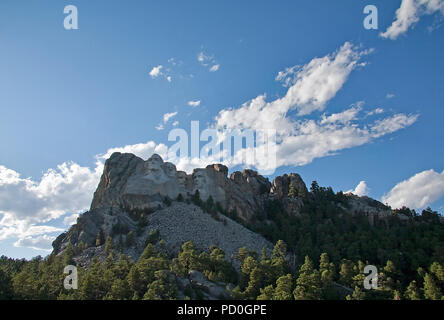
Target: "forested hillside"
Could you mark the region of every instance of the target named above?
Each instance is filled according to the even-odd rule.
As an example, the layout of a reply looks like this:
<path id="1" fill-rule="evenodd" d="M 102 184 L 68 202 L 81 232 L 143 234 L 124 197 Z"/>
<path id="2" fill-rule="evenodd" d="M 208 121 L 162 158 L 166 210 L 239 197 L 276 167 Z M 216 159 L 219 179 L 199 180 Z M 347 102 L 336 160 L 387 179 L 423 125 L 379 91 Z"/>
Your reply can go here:
<path id="1" fill-rule="evenodd" d="M 241 248 L 236 257 L 240 264 L 236 266 L 226 259 L 224 251 L 214 246 L 206 251 L 199 251 L 191 241 L 184 243 L 176 256 L 167 250 L 161 234 L 152 234 L 147 240 L 145 249 L 137 262 L 122 253 L 123 247 L 133 245 L 130 241 L 117 246 L 110 237 L 96 243 L 107 255 L 106 259 L 93 258 L 88 268 L 78 267 L 79 281 L 79 290 L 67 290 L 63 289 L 64 266 L 75 263 L 73 257 L 84 249 L 70 245 L 61 255 L 52 254 L 45 258 L 37 257 L 30 261 L 9 259 L 3 256 L 0 260 L 0 299 L 205 299 L 212 298 L 235 299 L 275 299 L 279 300 L 298 299 L 428 299 L 439 300 L 444 298 L 444 226 L 439 215 L 430 209 L 424 210 L 419 214 L 406 208 L 391 211 L 391 216 L 373 220 L 363 213 L 348 214 L 346 196 L 340 192 L 335 194 L 331 188 L 321 188 L 314 181 L 298 215 L 287 214 L 280 201 L 269 201 L 266 205 L 266 210 L 249 223 L 239 220 L 250 229 L 261 234 L 276 245 L 270 253 L 265 249 L 260 253 Z M 210 214 L 218 219 L 222 216 L 236 218 L 232 213 L 226 212 L 211 200 L 204 203 L 196 193 L 190 201 L 203 208 Z M 378 269 L 378 288 L 371 291 L 363 288 L 365 265 L 375 265 Z M 196 281 L 196 275 L 202 274 L 202 280 Z M 295 192 L 290 187 L 289 198 Z"/>

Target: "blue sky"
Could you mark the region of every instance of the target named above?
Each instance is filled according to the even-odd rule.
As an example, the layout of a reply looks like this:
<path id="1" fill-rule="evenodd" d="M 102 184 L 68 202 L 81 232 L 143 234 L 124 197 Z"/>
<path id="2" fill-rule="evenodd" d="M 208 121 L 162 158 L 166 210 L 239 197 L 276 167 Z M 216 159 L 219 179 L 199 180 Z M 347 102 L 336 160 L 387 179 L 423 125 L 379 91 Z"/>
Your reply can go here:
<path id="1" fill-rule="evenodd" d="M 341 128 L 361 128 L 370 132 L 364 142 L 353 142 L 335 150 L 323 151 L 302 163 L 294 159 L 307 149 L 281 154 L 287 163 L 280 165 L 273 176 L 287 172 L 298 172 L 307 184 L 314 180 L 337 191 L 355 191 L 392 204 L 406 203 L 418 208 L 429 205 L 440 212 L 444 212 L 443 133 L 442 128 L 444 92 L 444 53 L 443 0 L 407 8 L 406 1 L 278 1 L 103 1 L 19 1 L 5 0 L 0 3 L 0 238 L 0 254 L 16 257 L 29 257 L 48 253 L 52 239 L 72 222 L 76 215 L 87 208 L 101 172 L 99 155 L 108 154 L 110 149 L 123 147 L 146 156 L 161 144 L 171 145 L 167 138 L 174 122 L 177 128 L 189 129 L 191 120 L 200 120 L 201 127 L 217 124 L 216 116 L 223 110 L 240 109 L 243 104 L 265 94 L 265 102 L 273 102 L 287 95 L 290 89 L 275 79 L 279 72 L 298 65 L 288 77 L 291 84 L 306 81 L 307 65 L 324 58 L 328 67 L 344 55 L 351 60 L 338 68 L 351 68 L 340 81 L 331 73 L 332 80 L 341 82 L 320 106 L 309 105 L 310 111 L 300 116 L 300 105 L 291 106 L 283 116 L 301 124 L 318 123 L 321 131 L 321 118 L 353 109 L 358 113 L 351 122 L 337 124 Z M 64 5 L 77 5 L 79 30 L 64 30 Z M 365 30 L 363 9 L 369 3 L 378 7 L 378 30 Z M 375 135 L 374 126 L 385 119 L 383 133 Z M 309 148 L 319 150 L 321 137 L 311 140 Z M 387 32 L 396 19 L 404 28 L 395 25 Z M 160 73 L 149 72 L 160 65 Z M 171 118 L 164 122 L 164 114 L 170 114 Z"/>

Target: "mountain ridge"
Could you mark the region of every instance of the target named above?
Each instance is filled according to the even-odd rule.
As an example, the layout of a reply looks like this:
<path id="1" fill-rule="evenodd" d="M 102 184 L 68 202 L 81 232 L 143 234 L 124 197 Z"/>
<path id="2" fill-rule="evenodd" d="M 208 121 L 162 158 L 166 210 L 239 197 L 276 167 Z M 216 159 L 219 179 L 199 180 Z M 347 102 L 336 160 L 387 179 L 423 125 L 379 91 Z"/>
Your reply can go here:
<path id="1" fill-rule="evenodd" d="M 187 232 L 181 232 L 181 228 L 191 216 L 183 214 L 181 222 L 178 218 L 173 229 L 180 236 L 173 242 L 167 241 L 168 252 L 177 252 L 181 244 L 189 240 L 197 243 L 200 250 L 206 250 L 212 245 L 220 245 L 227 254 L 227 259 L 232 259 L 238 249 L 243 246 L 258 252 L 264 247 L 269 249 L 273 246 L 258 233 L 251 238 L 242 236 L 242 229 L 244 235 L 250 235 L 251 231 L 244 227 L 263 219 L 266 226 L 271 223 L 266 215 L 266 205 L 271 202 L 278 202 L 289 216 L 297 216 L 304 203 L 312 196 L 301 177 L 296 172 L 275 177 L 272 182 L 252 170 L 235 171 L 228 176 L 228 168 L 221 164 L 213 164 L 203 168 L 197 168 L 190 174 L 177 170 L 174 164 L 164 161 L 159 155 L 155 154 L 145 161 L 133 154 L 116 152 L 106 161 L 102 175 L 92 201 L 90 210 L 80 216 L 75 224 L 53 242 L 54 254 L 62 254 L 69 245 L 86 249 L 87 255 L 79 254 L 79 261 L 86 265 L 92 256 L 97 255 L 105 257 L 103 253 L 105 239 L 110 236 L 114 244 L 124 247 L 123 242 L 132 244 L 122 250 L 136 261 L 143 250 L 150 232 L 160 232 L 162 238 L 168 237 L 167 219 L 161 219 L 164 223 L 153 227 L 150 217 L 154 216 L 176 217 L 177 211 L 190 211 L 196 215 L 196 222 L 202 230 L 212 223 L 216 241 L 211 241 L 210 238 L 200 239 L 199 234 L 189 228 Z M 344 195 L 347 205 L 338 205 L 339 209 L 354 214 L 365 214 L 372 225 L 376 219 L 390 216 L 390 209 L 383 204 L 370 198 L 348 194 Z M 239 240 L 236 246 L 232 244 L 230 234 L 236 234 Z M 207 213 L 211 213 L 212 220 L 207 220 Z"/>

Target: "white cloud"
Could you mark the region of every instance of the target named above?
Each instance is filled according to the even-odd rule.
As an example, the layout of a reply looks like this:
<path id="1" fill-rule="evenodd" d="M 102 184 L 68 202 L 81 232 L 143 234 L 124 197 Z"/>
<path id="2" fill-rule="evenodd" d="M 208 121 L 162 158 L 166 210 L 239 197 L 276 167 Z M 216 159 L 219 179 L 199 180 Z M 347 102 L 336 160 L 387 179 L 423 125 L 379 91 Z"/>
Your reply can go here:
<path id="1" fill-rule="evenodd" d="M 172 77 L 169 73 L 171 72 L 170 68 L 166 68 L 166 70 L 162 65 L 158 65 L 158 66 L 152 68 L 149 74 L 153 79 L 160 77 L 161 77 L 165 78 L 168 82 L 172 82 Z M 165 71 L 162 71 L 163 70 Z"/>
<path id="2" fill-rule="evenodd" d="M 347 191 L 346 193 L 352 193 L 358 196 L 364 196 L 368 194 L 369 190 L 369 189 L 365 181 L 360 181 L 359 183 L 354 190 Z"/>
<path id="3" fill-rule="evenodd" d="M 25 247 L 48 252 L 48 253 L 51 252 L 51 245 L 53 241 L 54 241 L 56 237 L 55 236 L 41 235 L 41 236 L 21 238 L 14 243 L 15 248 L 16 247 Z"/>
<path id="4" fill-rule="evenodd" d="M 126 153 L 132 153 L 139 157 L 144 159 L 148 159 L 152 154 L 156 153 L 165 158 L 167 154 L 167 146 L 163 144 L 158 144 L 153 141 L 147 141 L 149 142 L 130 145 L 128 145 L 121 147 L 111 148 L 105 153 L 97 156 L 97 159 L 103 162 L 110 157 L 113 153 L 117 152 Z"/>
<path id="5" fill-rule="evenodd" d="M 154 128 L 159 131 L 164 130 L 164 125 L 160 123 L 161 124 L 159 124 Z"/>
<path id="6" fill-rule="evenodd" d="M 349 43 L 347 41 L 340 49 L 332 54 L 319 58 L 315 58 L 305 65 L 299 68 L 294 76 L 293 83 L 289 88 L 284 97 L 267 103 L 264 95 L 259 96 L 244 104 L 241 108 L 235 109 L 225 109 L 220 112 L 217 118 L 217 122 L 218 126 L 223 127 L 235 128 L 240 127 L 252 127 L 267 128 L 271 126 L 274 128 L 280 128 L 285 131 L 290 129 L 291 126 L 285 119 L 287 112 L 296 109 L 299 115 L 307 115 L 317 110 L 323 110 L 328 102 L 335 97 L 336 93 L 340 90 L 350 74 L 356 67 L 365 65 L 365 63 L 360 63 L 360 58 L 369 53 L 369 50 L 361 50 Z"/>
<path id="7" fill-rule="evenodd" d="M 149 74 L 152 78 L 156 78 L 161 75 L 162 75 L 161 69 L 164 67 L 162 65 L 158 65 L 158 66 L 152 68 L 152 69 L 149 73 Z"/>
<path id="8" fill-rule="evenodd" d="M 193 101 L 189 101 L 188 104 L 189 106 L 194 107 L 198 107 L 201 103 L 201 101 L 199 100 L 191 100 Z"/>
<path id="9" fill-rule="evenodd" d="M 170 113 L 165 113 L 163 116 L 163 122 L 166 124 L 171 118 L 175 117 L 178 113 L 179 112 L 172 112 Z"/>
<path id="10" fill-rule="evenodd" d="M 372 136 L 376 138 L 380 137 L 387 134 L 392 133 L 408 126 L 412 125 L 416 121 L 419 116 L 418 115 L 414 115 L 396 114 L 396 115 L 381 120 L 377 120 L 371 127 Z"/>
<path id="11" fill-rule="evenodd" d="M 393 40 L 397 39 L 400 35 L 405 33 L 419 21 L 421 16 L 433 14 L 437 12 L 444 16 L 444 0 L 402 0 L 401 6 L 397 10 L 395 19 L 390 27 L 384 32 L 380 34 L 381 37 L 386 38 Z"/>
<path id="12" fill-rule="evenodd" d="M 70 226 L 76 223 L 77 219 L 79 216 L 79 214 L 77 213 L 75 214 L 73 214 L 68 216 L 64 218 L 63 223 L 64 225 L 69 226 Z"/>
<path id="13" fill-rule="evenodd" d="M 175 121 L 172 123 L 173 127 L 175 127 L 179 125 L 179 121 L 175 120 L 177 121 Z"/>
<path id="14" fill-rule="evenodd" d="M 203 52 L 200 52 L 197 56 L 197 61 L 200 62 L 201 65 L 207 68 L 211 72 L 215 72 L 219 70 L 220 66 L 220 65 L 212 55 L 208 55 Z"/>
<path id="15" fill-rule="evenodd" d="M 212 66 L 209 70 L 211 72 L 215 72 L 219 70 L 220 66 L 219 64 L 216 64 Z"/>
<path id="16" fill-rule="evenodd" d="M 279 71 L 277 76 L 276 76 L 275 80 L 280 82 L 282 83 L 284 87 L 288 87 L 294 84 L 294 74 L 296 73 L 300 66 L 297 65 L 292 67 L 288 67 L 283 71 Z"/>
<path id="17" fill-rule="evenodd" d="M 340 123 L 349 123 L 354 120 L 356 120 L 357 115 L 360 111 L 362 108 L 359 106 L 354 106 L 350 108 L 343 111 L 342 112 L 330 115 L 331 116 L 322 115 L 322 119 L 320 123 L 323 125 L 325 124 Z"/>
<path id="18" fill-rule="evenodd" d="M 381 114 L 385 111 L 384 110 L 383 108 L 377 108 L 373 110 L 368 112 L 367 113 L 368 116 L 376 115 Z"/>
<path id="19" fill-rule="evenodd" d="M 386 97 L 387 99 L 391 99 L 395 97 L 395 94 L 391 93 L 387 93 Z"/>
<path id="20" fill-rule="evenodd" d="M 132 153 L 145 159 L 156 153 L 166 158 L 167 154 L 167 146 L 163 144 L 157 144 L 152 141 L 115 148 L 111 148 L 104 153 L 96 156 L 95 169 L 84 167 L 72 162 L 64 162 L 55 169 L 50 169 L 37 181 L 30 178 L 22 178 L 19 173 L 0 165 L 0 240 L 16 238 L 15 246 L 28 247 L 40 250 L 49 250 L 55 234 L 63 232 L 63 228 L 47 225 L 64 216 L 63 223 L 68 226 L 74 223 L 79 214 L 89 209 L 92 200 L 93 194 L 97 187 L 103 170 L 105 160 L 115 152 Z"/>
<path id="21" fill-rule="evenodd" d="M 416 209 L 421 209 L 429 205 L 444 196 L 444 172 L 438 173 L 431 169 L 418 173 L 410 178 L 399 183 L 390 190 L 387 194 L 382 197 L 382 201 L 388 204 L 394 208 L 399 208 L 403 206 Z"/>
<path id="22" fill-rule="evenodd" d="M 46 236 L 46 238 L 39 237 L 40 245 L 42 239 L 48 239 L 49 234 L 60 233 L 63 229 L 45 224 L 64 215 L 69 212 L 81 212 L 87 210 L 92 200 L 92 196 L 104 166 L 98 162 L 94 170 L 71 162 L 64 162 L 55 169 L 48 169 L 39 181 L 35 181 L 30 178 L 21 178 L 19 173 L 0 165 L 0 240 L 11 238 L 18 238 L 17 245 L 26 247 L 35 236 Z M 37 242 L 30 247 L 37 247 Z"/>
<path id="23" fill-rule="evenodd" d="M 102 170 L 102 166 L 98 164 L 92 171 L 89 167 L 84 167 L 72 162 L 65 162 L 58 166 L 57 169 L 49 169 L 43 176 L 39 182 L 37 182 L 29 178 L 21 178 L 19 173 L 0 165 L 0 212 L 4 215 L 0 223 L 7 221 L 11 216 L 19 220 L 25 219 L 31 222 L 45 222 L 59 217 L 68 212 L 78 212 L 84 210 L 89 206 L 91 199 L 91 194 L 95 189 Z"/>
<path id="24" fill-rule="evenodd" d="M 366 65 L 359 60 L 372 50 L 362 50 L 347 42 L 339 49 L 333 53 L 320 58 L 315 58 L 302 67 L 295 67 L 289 68 L 279 74 L 276 80 L 281 80 L 290 85 L 284 97 L 267 102 L 265 95 L 261 95 L 245 103 L 238 108 L 222 109 L 216 117 L 214 127 L 218 129 L 241 130 L 247 129 L 256 130 L 275 129 L 277 134 L 277 167 L 285 165 L 301 166 L 309 163 L 318 158 L 332 155 L 341 150 L 362 145 L 374 139 L 401 129 L 413 124 L 419 116 L 399 114 L 376 120 L 372 123 L 361 123 L 365 117 L 358 118 L 363 106 L 363 102 L 359 102 L 344 111 L 328 115 L 323 114 L 319 120 L 300 118 L 317 110 L 323 110 L 328 103 L 342 87 L 351 72 L 359 66 Z M 289 113 L 293 110 L 297 111 L 296 117 Z M 373 111 L 379 115 L 383 108 Z M 292 80 L 286 80 L 291 74 Z"/>

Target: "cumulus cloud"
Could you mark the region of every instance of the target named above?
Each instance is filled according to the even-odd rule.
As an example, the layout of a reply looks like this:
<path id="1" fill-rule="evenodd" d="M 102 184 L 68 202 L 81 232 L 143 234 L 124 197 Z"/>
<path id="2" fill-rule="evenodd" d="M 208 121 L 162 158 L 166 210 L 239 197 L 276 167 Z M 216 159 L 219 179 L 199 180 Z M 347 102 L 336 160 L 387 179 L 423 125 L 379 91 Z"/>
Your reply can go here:
<path id="1" fill-rule="evenodd" d="M 352 193 L 358 196 L 364 196 L 368 194 L 369 190 L 368 185 L 367 187 L 366 181 L 360 181 L 359 183 L 354 190 L 350 190 L 345 193 Z"/>
<path id="2" fill-rule="evenodd" d="M 63 224 L 67 226 L 70 226 L 76 223 L 77 219 L 79 216 L 79 214 L 77 213 L 75 214 L 74 214 L 67 216 L 63 219 Z"/>
<path id="3" fill-rule="evenodd" d="M 101 174 L 102 166 L 98 164 L 95 169 L 84 167 L 72 162 L 64 162 L 55 169 L 49 169 L 42 177 L 39 182 L 33 180 L 29 178 L 21 178 L 19 173 L 0 165 L 0 213 L 4 214 L 0 223 L 5 221 L 12 217 L 20 220 L 25 219 L 31 222 L 45 222 L 59 217 L 68 212 L 77 212 L 85 209 L 89 204 L 91 200 L 91 195 L 87 195 L 95 190 L 96 183 Z"/>
<path id="4" fill-rule="evenodd" d="M 105 153 L 96 155 L 95 168 L 83 167 L 73 162 L 65 162 L 53 169 L 48 169 L 38 181 L 30 178 L 22 178 L 20 173 L 0 165 L 0 240 L 12 238 L 17 238 L 16 246 L 32 248 L 38 250 L 49 250 L 55 234 L 62 233 L 64 229 L 50 225 L 55 219 L 63 218 L 63 224 L 69 226 L 74 223 L 79 214 L 87 210 L 91 203 L 93 194 L 99 182 L 104 166 L 104 161 L 110 157 L 113 152 L 132 153 L 145 159 L 156 153 L 165 158 L 167 157 L 167 146 L 163 144 L 158 144 L 152 141 L 108 149 Z"/>
<path id="5" fill-rule="evenodd" d="M 298 166 L 307 164 L 318 158 L 332 155 L 341 150 L 362 145 L 374 139 L 399 130 L 413 124 L 417 119 L 419 115 L 411 115 L 399 114 L 376 120 L 372 123 L 363 123 L 359 115 L 363 107 L 363 102 L 359 102 L 341 112 L 328 115 L 324 114 L 318 119 L 308 119 L 301 117 L 323 109 L 343 86 L 351 72 L 359 66 L 365 66 L 366 62 L 361 62 L 361 58 L 372 51 L 364 50 L 347 42 L 333 53 L 320 58 L 315 58 L 304 66 L 287 68 L 276 77 L 290 87 L 283 97 L 267 102 L 265 94 L 260 95 L 237 108 L 230 108 L 221 110 L 215 119 L 214 127 L 219 129 L 236 130 L 262 130 L 271 129 L 276 130 L 277 137 L 276 142 L 277 166 L 288 165 Z M 289 115 L 292 110 L 296 110 L 296 117 Z M 379 110 L 374 114 L 380 114 Z"/>
<path id="6" fill-rule="evenodd" d="M 275 80 L 280 82 L 282 83 L 284 87 L 288 87 L 294 84 L 294 75 L 297 71 L 297 69 L 301 66 L 296 65 L 296 66 L 284 68 L 286 69 L 282 71 L 279 71 L 277 76 L 276 76 Z"/>
<path id="7" fill-rule="evenodd" d="M 188 102 L 188 105 L 192 107 L 198 107 L 201 103 L 201 101 L 199 100 L 192 100 Z"/>
<path id="8" fill-rule="evenodd" d="M 408 29 L 412 27 L 420 20 L 421 16 L 426 15 L 430 15 L 435 13 L 439 13 L 444 16 L 444 0 L 402 0 L 401 6 L 397 9 L 395 19 L 390 27 L 384 32 L 380 34 L 381 37 L 386 38 L 393 40 L 397 39 L 401 35 L 408 31 Z"/>
<path id="9" fill-rule="evenodd" d="M 15 237 L 19 239 L 16 245 L 25 246 L 37 236 L 41 236 L 38 243 L 42 244 L 41 239 L 48 239 L 49 234 L 60 233 L 64 229 L 45 224 L 70 212 L 81 212 L 87 210 L 91 202 L 93 194 L 104 166 L 98 162 L 94 169 L 84 167 L 72 162 L 66 162 L 53 169 L 49 169 L 38 182 L 30 178 L 23 178 L 15 171 L 0 165 L 0 240 Z M 37 248 L 37 242 L 30 247 Z"/>
<path id="10" fill-rule="evenodd" d="M 51 252 L 51 245 L 53 241 L 54 241 L 56 237 L 55 236 L 41 235 L 43 236 L 21 238 L 14 243 L 15 248 L 16 247 L 24 247 L 31 248 L 37 250 L 49 252 Z"/>
<path id="11" fill-rule="evenodd" d="M 131 145 L 127 145 L 122 147 L 110 148 L 106 153 L 98 155 L 97 159 L 103 162 L 110 157 L 113 153 L 117 152 L 126 153 L 132 153 L 139 157 L 144 159 L 148 159 L 152 155 L 155 153 L 165 158 L 167 154 L 168 148 L 165 144 L 158 144 L 153 141 L 149 141 L 145 143 L 140 143 Z"/>
<path id="12" fill-rule="evenodd" d="M 327 104 L 343 86 L 351 72 L 359 66 L 364 66 L 366 62 L 360 62 L 361 58 L 369 53 L 371 50 L 361 50 L 347 41 L 341 48 L 332 54 L 327 55 L 321 58 L 315 58 L 305 65 L 301 67 L 295 72 L 292 83 L 284 97 L 270 102 L 266 102 L 266 95 L 261 95 L 244 104 L 241 108 L 233 110 L 229 109 L 222 110 L 217 117 L 218 126 L 237 127 L 250 127 L 254 124 L 263 128 L 269 126 L 278 127 L 279 124 L 284 124 L 283 130 L 288 130 L 288 124 L 282 123 L 286 113 L 292 110 L 296 110 L 300 116 L 309 114 L 317 110 L 323 110 Z"/>
<path id="13" fill-rule="evenodd" d="M 382 197 L 382 201 L 388 204 L 394 208 L 399 208 L 404 206 L 416 209 L 421 209 L 429 205 L 444 196 L 444 171 L 440 173 L 436 172 L 432 169 L 430 169 L 416 174 L 408 179 L 399 183 L 390 190 L 387 194 Z"/>

